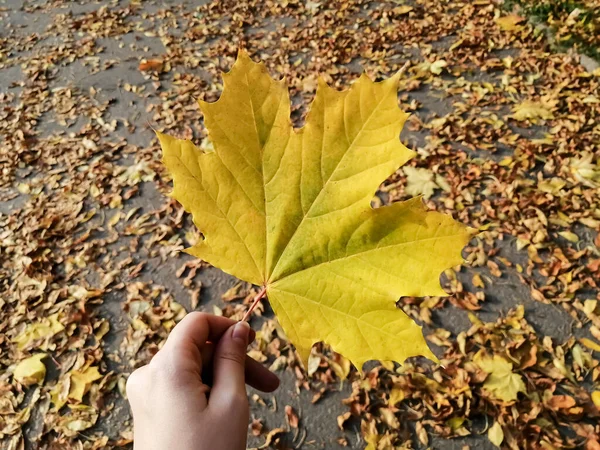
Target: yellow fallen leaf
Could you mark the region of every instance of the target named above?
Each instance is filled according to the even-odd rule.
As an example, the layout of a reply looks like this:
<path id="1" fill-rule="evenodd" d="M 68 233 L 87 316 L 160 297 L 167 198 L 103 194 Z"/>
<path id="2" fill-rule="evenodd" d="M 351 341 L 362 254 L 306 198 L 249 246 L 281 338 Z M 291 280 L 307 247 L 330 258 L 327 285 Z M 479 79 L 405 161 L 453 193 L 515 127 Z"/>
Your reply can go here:
<path id="1" fill-rule="evenodd" d="M 472 324 L 478 326 L 482 326 L 483 324 L 483 322 L 474 314 L 470 312 L 467 313 L 469 319 Z"/>
<path id="2" fill-rule="evenodd" d="M 155 176 L 155 173 L 152 169 L 147 161 L 142 161 L 134 165 L 119 168 L 121 172 L 118 177 L 119 182 L 124 185 L 133 186 L 142 182 L 147 182 L 153 180 Z"/>
<path id="3" fill-rule="evenodd" d="M 398 403 L 404 400 L 405 396 L 404 392 L 401 388 L 395 387 L 390 391 L 390 394 L 388 403 L 390 406 L 394 406 Z"/>
<path id="4" fill-rule="evenodd" d="M 488 430 L 488 438 L 492 444 L 496 445 L 494 446 L 500 447 L 504 439 L 504 434 L 502 428 L 498 422 L 495 422 Z"/>
<path id="5" fill-rule="evenodd" d="M 559 232 L 558 234 L 565 239 L 570 242 L 575 243 L 579 242 L 579 238 L 578 235 L 572 232 L 568 231 L 561 231 L 563 232 Z"/>
<path id="6" fill-rule="evenodd" d="M 350 371 L 351 366 L 351 362 L 347 359 L 340 355 L 339 354 L 337 362 L 332 359 L 327 358 L 328 363 L 336 375 L 340 380 L 346 380 Z"/>
<path id="7" fill-rule="evenodd" d="M 513 109 L 514 112 L 512 116 L 515 120 L 523 121 L 529 119 L 534 120 L 539 118 L 540 119 L 548 120 L 555 118 L 552 112 L 545 104 L 528 101 L 524 101 L 523 103 L 516 105 Z"/>
<path id="8" fill-rule="evenodd" d="M 590 339 L 586 338 L 582 338 L 578 340 L 580 343 L 589 349 L 595 351 L 600 352 L 600 344 L 597 343 Z"/>
<path id="9" fill-rule="evenodd" d="M 472 282 L 474 286 L 481 288 L 485 288 L 485 284 L 484 284 L 483 280 L 479 274 L 474 274 L 472 278 Z"/>
<path id="10" fill-rule="evenodd" d="M 68 399 L 69 390 L 70 386 L 70 381 L 67 376 L 60 379 L 52 389 L 50 392 L 50 397 L 55 410 L 60 410 L 66 403 Z"/>
<path id="11" fill-rule="evenodd" d="M 98 367 L 90 366 L 83 370 L 75 370 L 70 373 L 70 386 L 68 398 L 75 401 L 80 402 L 83 400 L 83 396 L 88 392 L 93 382 L 103 377 L 99 372 Z"/>
<path id="12" fill-rule="evenodd" d="M 399 428 L 400 424 L 398 419 L 392 410 L 388 408 L 379 408 L 378 412 L 383 422 L 386 426 L 390 428 L 395 429 Z"/>
<path id="13" fill-rule="evenodd" d="M 470 231 L 447 215 L 426 211 L 420 198 L 375 209 L 369 205 L 380 183 L 415 155 L 399 141 L 399 135 L 408 115 L 398 108 L 397 93 L 400 74 L 376 84 L 364 75 L 348 90 L 340 92 L 330 87 L 321 79 L 303 129 L 293 130 L 290 119 L 290 100 L 285 80 L 273 81 L 264 65 L 255 63 L 241 50 L 231 71 L 223 76 L 224 89 L 220 99 L 213 103 L 199 102 L 214 150 L 205 152 L 190 142 L 158 133 L 165 163 L 174 180 L 173 196 L 184 206 L 205 238 L 187 251 L 245 281 L 265 287 L 270 302 L 289 340 L 295 345 L 306 368 L 313 343 L 324 341 L 359 368 L 369 359 L 404 361 L 408 357 L 422 355 L 435 360 L 423 337 L 420 327 L 395 306 L 399 296 L 446 296 L 438 281 L 442 270 L 462 263 L 461 250 L 470 238 Z"/>
<path id="14" fill-rule="evenodd" d="M 90 428 L 96 424 L 99 414 L 95 408 L 87 405 L 71 405 L 68 413 L 59 417 L 58 421 L 55 425 L 58 431 L 67 436 L 74 436 L 85 430 Z"/>
<path id="15" fill-rule="evenodd" d="M 377 450 L 378 448 L 378 444 L 381 438 L 382 437 L 378 434 L 374 433 L 370 434 L 365 434 L 364 439 L 367 444 L 367 445 L 364 450 Z"/>
<path id="16" fill-rule="evenodd" d="M 15 368 L 13 374 L 14 379 L 20 383 L 27 386 L 40 383 L 44 380 L 46 372 L 46 368 L 42 360 L 48 356 L 44 353 L 39 353 L 19 362 Z"/>
<path id="17" fill-rule="evenodd" d="M 483 386 L 485 389 L 497 398 L 507 402 L 516 400 L 519 392 L 526 392 L 526 388 L 521 376 L 513 372 L 511 363 L 499 355 L 495 355 L 492 357 L 484 356 L 479 352 L 474 359 L 475 364 L 481 369 L 488 374 Z"/>
<path id="18" fill-rule="evenodd" d="M 595 406 L 599 409 L 600 409 L 600 391 L 594 391 L 591 395 L 592 400 Z"/>
<path id="19" fill-rule="evenodd" d="M 553 177 L 552 179 L 539 182 L 537 186 L 540 191 L 553 194 L 554 195 L 558 194 L 566 185 L 566 181 L 562 179 L 557 177 Z"/>
<path id="20" fill-rule="evenodd" d="M 436 61 L 430 65 L 429 69 L 433 74 L 440 75 L 445 67 L 447 67 L 448 63 L 444 60 L 440 60 Z"/>
<path id="21" fill-rule="evenodd" d="M 393 371 L 394 369 L 394 362 L 392 361 L 381 361 L 381 366 L 385 368 L 385 369 L 389 371 Z"/>
<path id="22" fill-rule="evenodd" d="M 451 417 L 453 418 L 446 420 L 446 425 L 450 427 L 453 431 L 455 431 L 462 427 L 466 419 L 463 417 Z"/>
<path id="23" fill-rule="evenodd" d="M 439 189 L 439 187 L 434 180 L 434 173 L 426 169 L 407 166 L 403 168 L 403 170 L 407 177 L 407 184 L 405 189 L 407 194 L 412 196 L 423 195 L 426 199 L 432 196 L 435 189 Z"/>
<path id="24" fill-rule="evenodd" d="M 414 10 L 414 7 L 413 7 L 409 5 L 402 5 L 393 9 L 393 12 L 399 15 L 404 15 Z"/>
<path id="25" fill-rule="evenodd" d="M 571 171 L 577 181 L 582 183 L 590 187 L 596 187 L 598 182 L 600 182 L 600 166 L 594 163 L 594 155 L 590 152 L 582 152 L 580 158 L 571 158 L 569 162 Z"/>
<path id="26" fill-rule="evenodd" d="M 515 31 L 523 27 L 520 25 L 525 19 L 518 15 L 514 14 L 510 14 L 496 19 L 496 22 L 503 31 Z"/>
<path id="27" fill-rule="evenodd" d="M 31 191 L 31 186 L 25 183 L 18 183 L 17 185 L 17 189 L 20 193 L 25 194 L 29 194 Z"/>
<path id="28" fill-rule="evenodd" d="M 17 345 L 20 350 L 27 348 L 38 341 L 42 341 L 51 337 L 64 330 L 64 326 L 58 321 L 58 313 L 56 313 L 40 320 L 39 322 L 27 325 L 24 331 L 14 338 L 13 340 Z"/>
<path id="29" fill-rule="evenodd" d="M 304 92 L 311 93 L 315 91 L 317 87 L 317 81 L 316 76 L 312 75 L 313 76 L 307 76 L 302 82 L 302 89 Z"/>

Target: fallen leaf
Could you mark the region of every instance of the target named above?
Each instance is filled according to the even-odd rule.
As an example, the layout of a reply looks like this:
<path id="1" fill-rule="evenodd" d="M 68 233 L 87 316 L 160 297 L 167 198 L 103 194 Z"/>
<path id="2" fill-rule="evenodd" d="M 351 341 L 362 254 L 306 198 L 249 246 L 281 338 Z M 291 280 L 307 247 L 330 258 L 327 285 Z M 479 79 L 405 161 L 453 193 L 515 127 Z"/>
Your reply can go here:
<path id="1" fill-rule="evenodd" d="M 388 403 L 390 406 L 394 406 L 404 400 L 404 399 L 406 395 L 403 389 L 396 387 L 394 387 L 390 392 L 389 400 Z"/>
<path id="2" fill-rule="evenodd" d="M 68 413 L 60 417 L 57 427 L 68 436 L 72 436 L 76 435 L 80 432 L 90 428 L 95 424 L 98 418 L 98 411 L 94 408 L 87 405 L 72 405 Z"/>
<path id="3" fill-rule="evenodd" d="M 321 3 L 319 2 L 315 2 L 308 0 L 305 4 L 306 9 L 310 11 L 310 12 L 314 14 L 319 8 L 321 5 Z"/>
<path id="4" fill-rule="evenodd" d="M 600 391 L 595 391 L 591 394 L 591 398 L 595 406 L 599 409 L 600 409 Z"/>
<path id="5" fill-rule="evenodd" d="M 529 101 L 525 101 L 522 103 L 517 105 L 513 108 L 513 112 L 514 112 L 512 116 L 515 120 L 522 121 L 529 119 L 531 120 L 540 119 L 548 120 L 549 119 L 553 119 L 554 117 L 553 113 L 543 104 Z"/>
<path id="6" fill-rule="evenodd" d="M 27 325 L 24 331 L 15 338 L 13 340 L 18 346 L 20 350 L 31 347 L 35 343 L 46 340 L 64 330 L 64 326 L 58 321 L 58 313 L 42 319 L 38 322 Z"/>
<path id="7" fill-rule="evenodd" d="M 465 422 L 465 418 L 463 417 L 452 417 L 452 418 L 446 421 L 446 426 L 447 425 L 454 431 L 455 431 L 461 428 Z"/>
<path id="8" fill-rule="evenodd" d="M 141 62 L 137 68 L 141 71 L 155 71 L 159 72 L 163 70 L 164 64 L 163 60 L 159 59 L 150 59 Z"/>
<path id="9" fill-rule="evenodd" d="M 576 406 L 576 402 L 572 397 L 565 395 L 553 395 L 547 402 L 549 407 L 554 410 L 564 409 L 568 409 Z"/>
<path id="10" fill-rule="evenodd" d="M 394 429 L 399 428 L 400 424 L 398 419 L 390 408 L 380 408 L 379 413 L 384 423 L 389 427 Z"/>
<path id="11" fill-rule="evenodd" d="M 538 184 L 538 188 L 542 191 L 556 195 L 565 187 L 566 181 L 562 179 L 557 177 L 553 177 L 552 179 L 543 181 Z"/>
<path id="12" fill-rule="evenodd" d="M 337 423 L 340 430 L 343 430 L 345 422 L 350 419 L 352 415 L 349 411 L 345 413 L 338 416 L 337 419 Z"/>
<path id="13" fill-rule="evenodd" d="M 472 282 L 474 286 L 484 289 L 485 287 L 483 280 L 479 274 L 474 274 L 472 278 Z"/>
<path id="14" fill-rule="evenodd" d="M 91 366 L 83 370 L 75 370 L 70 373 L 70 388 L 68 396 L 69 399 L 74 400 L 82 403 L 83 397 L 90 387 L 93 382 L 103 377 L 99 372 L 98 367 Z"/>
<path id="15" fill-rule="evenodd" d="M 402 5 L 393 9 L 393 12 L 399 15 L 404 15 L 414 10 L 414 7 L 413 7 L 409 5 Z"/>
<path id="16" fill-rule="evenodd" d="M 577 158 L 572 158 L 570 161 L 570 168 L 576 180 L 577 181 L 591 187 L 596 187 L 598 182 L 600 182 L 600 167 L 593 162 L 594 155 L 589 152 L 582 152 L 581 157 Z"/>
<path id="17" fill-rule="evenodd" d="M 46 373 L 46 368 L 42 360 L 48 356 L 44 353 L 38 353 L 19 362 L 12 373 L 15 380 L 24 385 L 27 386 L 40 383 L 44 380 Z"/>
<path id="18" fill-rule="evenodd" d="M 585 450 L 600 450 L 600 443 L 598 440 L 591 438 L 586 442 L 585 446 Z"/>
<path id="19" fill-rule="evenodd" d="M 558 234 L 565 239 L 570 242 L 575 243 L 579 242 L 579 238 L 578 235 L 572 232 L 568 231 L 561 231 L 563 232 L 559 232 Z"/>
<path id="20" fill-rule="evenodd" d="M 427 446 L 429 443 L 429 438 L 427 432 L 425 428 L 422 424 L 421 422 L 416 422 L 415 425 L 415 431 L 418 438 L 422 445 Z"/>
<path id="21" fill-rule="evenodd" d="M 307 368 L 307 372 L 309 376 L 312 376 L 318 369 L 321 362 L 321 356 L 317 354 L 313 353 L 311 353 L 308 359 Z"/>
<path id="22" fill-rule="evenodd" d="M 351 362 L 347 359 L 340 355 L 336 355 L 338 356 L 334 359 L 327 359 L 330 366 L 339 379 L 343 380 L 347 379 L 351 366 Z"/>
<path id="23" fill-rule="evenodd" d="M 366 434 L 364 435 L 364 439 L 367 444 L 367 445 L 364 450 L 377 450 L 378 448 L 378 444 L 381 438 L 382 437 L 378 434 L 374 433 L 370 434 Z"/>
<path id="24" fill-rule="evenodd" d="M 250 426 L 251 431 L 252 435 L 256 437 L 261 435 L 263 430 L 264 426 L 262 422 L 262 419 L 253 419 Z"/>
<path id="25" fill-rule="evenodd" d="M 427 199 L 433 195 L 435 189 L 439 189 L 439 186 L 435 183 L 434 178 L 435 174 L 432 172 L 426 169 L 407 166 L 403 168 L 403 170 L 407 177 L 407 184 L 405 189 L 407 194 L 413 196 L 422 195 Z"/>
<path id="26" fill-rule="evenodd" d="M 500 27 L 503 31 L 514 31 L 522 28 L 521 24 L 526 19 L 516 14 L 510 14 L 496 19 L 496 22 Z"/>
<path id="27" fill-rule="evenodd" d="M 244 285 L 242 282 L 238 282 L 232 287 L 227 290 L 221 297 L 223 301 L 228 302 L 238 299 L 244 298 L 246 296 L 246 292 L 241 292 Z"/>
<path id="28" fill-rule="evenodd" d="M 483 387 L 497 398 L 507 402 L 516 400 L 518 392 L 526 392 L 526 388 L 521 376 L 512 371 L 512 364 L 502 357 L 498 355 L 493 355 L 493 357 L 483 356 L 477 354 L 474 361 L 482 370 L 488 374 Z"/>
<path id="29" fill-rule="evenodd" d="M 443 214 L 425 211 L 420 198 L 372 210 L 370 203 L 379 183 L 414 155 L 397 139 L 407 116 L 397 106 L 398 75 L 375 84 L 364 74 L 348 91 L 338 92 L 321 80 L 304 128 L 295 132 L 290 123 L 290 103 L 286 83 L 270 78 L 264 65 L 253 63 L 245 52 L 241 50 L 231 72 L 224 75 L 224 91 L 216 103 L 200 102 L 214 151 L 204 153 L 190 142 L 158 133 L 166 165 L 174 179 L 173 195 L 193 216 L 194 222 L 206 238 L 187 251 L 241 279 L 265 287 L 270 302 L 289 340 L 295 345 L 306 368 L 312 345 L 323 340 L 359 368 L 369 359 L 404 361 L 407 357 L 421 355 L 435 360 L 416 324 L 394 305 L 400 296 L 446 295 L 438 280 L 443 269 L 462 263 L 460 251 L 469 239 L 470 231 Z"/>
<path id="30" fill-rule="evenodd" d="M 444 60 L 438 60 L 431 64 L 429 69 L 433 74 L 440 75 L 445 67 L 447 67 L 448 63 Z"/>
<path id="31" fill-rule="evenodd" d="M 488 438 L 492 444 L 493 444 L 498 447 L 500 447 L 504 439 L 504 434 L 501 425 L 497 422 L 495 422 L 488 430 Z"/>
<path id="32" fill-rule="evenodd" d="M 290 405 L 286 405 L 285 408 L 286 420 L 288 424 L 291 428 L 298 428 L 299 420 L 298 416 L 294 410 Z"/>
<path id="33" fill-rule="evenodd" d="M 590 339 L 586 338 L 580 338 L 579 340 L 581 344 L 588 348 L 589 349 L 598 352 L 600 352 L 600 344 L 597 343 Z"/>

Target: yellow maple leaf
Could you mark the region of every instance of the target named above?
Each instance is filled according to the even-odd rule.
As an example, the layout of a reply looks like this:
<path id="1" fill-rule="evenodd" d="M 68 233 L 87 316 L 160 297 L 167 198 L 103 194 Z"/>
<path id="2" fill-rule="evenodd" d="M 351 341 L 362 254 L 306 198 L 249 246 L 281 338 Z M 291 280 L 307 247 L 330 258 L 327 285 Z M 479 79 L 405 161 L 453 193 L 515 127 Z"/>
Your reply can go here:
<path id="1" fill-rule="evenodd" d="M 596 187 L 600 179 L 600 166 L 594 163 L 594 155 L 590 152 L 581 152 L 581 156 L 578 158 L 570 158 L 569 165 L 572 173 L 576 181 L 584 184 L 590 187 Z"/>
<path id="2" fill-rule="evenodd" d="M 539 103 L 528 101 L 524 101 L 523 103 L 517 105 L 513 108 L 514 114 L 513 112 L 512 117 L 516 120 L 522 121 L 529 119 L 531 120 L 542 119 L 546 120 L 554 118 L 552 111 L 543 103 Z"/>
<path id="3" fill-rule="evenodd" d="M 42 361 L 47 355 L 44 353 L 38 353 L 19 362 L 12 373 L 15 380 L 24 385 L 40 384 L 44 379 L 46 374 L 46 367 Z"/>
<path id="4" fill-rule="evenodd" d="M 519 392 L 526 392 L 526 388 L 521 376 L 512 371 L 513 367 L 511 363 L 499 355 L 493 355 L 493 357 L 485 356 L 478 352 L 474 359 L 475 364 L 482 370 L 488 374 L 483 386 L 489 392 L 497 398 L 507 402 L 516 400 Z"/>
<path id="5" fill-rule="evenodd" d="M 231 71 L 223 75 L 224 92 L 216 103 L 199 102 L 214 150 L 204 152 L 191 142 L 158 133 L 166 165 L 174 179 L 173 196 L 192 214 L 195 225 L 206 237 L 187 251 L 241 279 L 264 287 L 279 321 L 307 367 L 312 345 L 323 340 L 359 368 L 369 359 L 404 361 L 407 357 L 422 355 L 435 360 L 424 339 L 420 327 L 395 306 L 399 296 L 446 295 L 438 282 L 441 271 L 462 262 L 461 249 L 469 241 L 470 231 L 447 215 L 425 211 L 420 198 L 372 210 L 370 203 L 380 183 L 415 154 L 399 142 L 399 134 L 408 116 L 398 107 L 397 92 L 400 74 L 376 84 L 364 74 L 349 90 L 338 92 L 321 80 L 304 128 L 294 131 L 290 118 L 290 102 L 286 82 L 272 80 L 263 64 L 256 64 L 241 50 Z"/>
<path id="6" fill-rule="evenodd" d="M 434 173 L 425 168 L 403 167 L 403 170 L 407 177 L 406 193 L 412 196 L 423 195 L 426 199 L 431 197 L 433 194 L 435 189 L 439 189 L 439 187 L 434 180 Z"/>

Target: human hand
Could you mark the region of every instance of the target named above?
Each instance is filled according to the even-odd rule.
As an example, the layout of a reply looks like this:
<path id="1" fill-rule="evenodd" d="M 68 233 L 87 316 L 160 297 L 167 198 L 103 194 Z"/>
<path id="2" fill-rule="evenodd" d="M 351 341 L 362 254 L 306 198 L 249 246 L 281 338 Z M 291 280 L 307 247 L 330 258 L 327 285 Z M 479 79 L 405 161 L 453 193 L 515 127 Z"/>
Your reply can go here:
<path id="1" fill-rule="evenodd" d="M 246 322 L 236 322 L 230 319 L 193 311 L 174 327 L 162 349 L 156 354 L 149 364 L 134 371 L 127 381 L 127 393 L 133 414 L 134 426 L 134 450 L 246 450 L 249 407 L 245 383 L 265 392 L 271 392 L 279 386 L 279 378 L 246 354 L 247 345 L 254 340 L 255 335 Z M 207 384 L 211 378 L 212 388 Z"/>

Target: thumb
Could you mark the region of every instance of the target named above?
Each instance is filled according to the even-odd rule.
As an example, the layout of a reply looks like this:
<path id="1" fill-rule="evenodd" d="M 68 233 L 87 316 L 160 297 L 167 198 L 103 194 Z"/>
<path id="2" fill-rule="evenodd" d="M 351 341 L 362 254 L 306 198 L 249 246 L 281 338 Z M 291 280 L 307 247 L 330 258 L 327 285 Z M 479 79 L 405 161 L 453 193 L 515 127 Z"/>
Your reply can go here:
<path id="1" fill-rule="evenodd" d="M 246 352 L 249 338 L 250 328 L 247 322 L 243 321 L 237 323 L 229 328 L 220 339 L 217 345 L 214 356 L 213 364 L 214 368 L 213 379 L 213 386 L 211 390 L 209 403 L 230 406 L 235 403 L 239 402 L 243 402 L 247 403 L 247 397 L 245 383 L 245 368 Z"/>

